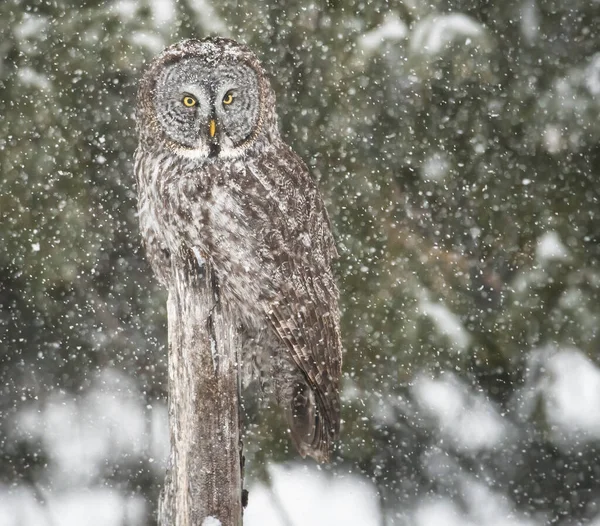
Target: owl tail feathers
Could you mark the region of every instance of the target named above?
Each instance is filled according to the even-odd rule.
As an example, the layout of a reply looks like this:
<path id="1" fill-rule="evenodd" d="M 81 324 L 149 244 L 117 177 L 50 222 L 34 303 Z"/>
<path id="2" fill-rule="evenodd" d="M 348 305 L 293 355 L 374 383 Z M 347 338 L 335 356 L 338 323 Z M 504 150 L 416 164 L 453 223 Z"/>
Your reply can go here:
<path id="1" fill-rule="evenodd" d="M 325 423 L 319 414 L 312 391 L 306 383 L 300 383 L 295 386 L 291 402 L 286 411 L 286 415 L 293 443 L 302 457 L 310 456 L 318 462 L 328 462 L 330 453 L 330 441 L 329 434 L 325 428 Z"/>

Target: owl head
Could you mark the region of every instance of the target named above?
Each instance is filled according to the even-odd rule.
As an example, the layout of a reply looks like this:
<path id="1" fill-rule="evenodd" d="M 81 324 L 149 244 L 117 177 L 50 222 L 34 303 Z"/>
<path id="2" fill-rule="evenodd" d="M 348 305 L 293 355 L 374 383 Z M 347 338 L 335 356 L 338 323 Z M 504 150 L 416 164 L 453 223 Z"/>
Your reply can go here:
<path id="1" fill-rule="evenodd" d="M 170 151 L 188 158 L 204 160 L 217 159 L 234 159 L 241 156 L 252 146 L 264 141 L 271 142 L 278 133 L 275 109 L 275 97 L 267 76 L 257 58 L 247 47 L 225 38 L 209 38 L 201 40 L 187 40 L 169 47 L 151 63 L 140 84 L 138 95 L 137 116 L 138 130 L 142 143 L 166 146 Z"/>

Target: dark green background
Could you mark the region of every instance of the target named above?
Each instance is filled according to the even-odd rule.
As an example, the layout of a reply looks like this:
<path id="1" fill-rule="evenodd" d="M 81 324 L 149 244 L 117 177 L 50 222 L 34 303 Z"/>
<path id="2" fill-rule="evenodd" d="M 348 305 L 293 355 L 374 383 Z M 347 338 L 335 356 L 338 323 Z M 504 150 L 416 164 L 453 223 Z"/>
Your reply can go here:
<path id="1" fill-rule="evenodd" d="M 0 481 L 10 484 L 51 487 L 52 456 L 44 442 L 18 430 L 21 413 L 41 410 L 59 395 L 78 402 L 107 368 L 130 378 L 147 417 L 166 397 L 166 296 L 154 281 L 140 249 L 132 161 L 136 142 L 133 118 L 136 84 L 145 63 L 166 45 L 183 38 L 220 34 L 244 41 L 261 57 L 274 82 L 283 136 L 308 163 L 325 196 L 342 256 L 336 269 L 342 297 L 345 356 L 343 437 L 331 469 L 364 473 L 377 484 L 389 524 L 406 524 L 404 512 L 428 496 L 443 495 L 469 510 L 469 496 L 458 481 L 472 480 L 505 496 L 513 507 L 543 523 L 568 524 L 600 514 L 600 430 L 595 435 L 551 419 L 557 355 L 582 363 L 592 372 L 599 362 L 600 214 L 600 4 L 591 1 L 527 0 L 400 2 L 292 1 L 273 7 L 269 1 L 214 1 L 212 14 L 194 0 L 174 2 L 173 18 L 161 24 L 154 2 L 139 1 L 117 7 L 104 1 L 3 1 L 0 5 Z M 418 398 L 422 385 L 441 385 L 463 395 L 465 415 L 481 402 L 500 419 L 506 433 L 490 447 L 465 447 Z M 147 497 L 149 525 L 162 476 L 144 454 L 106 461 L 88 483 Z M 296 458 L 277 414 L 247 403 L 249 477 L 261 477 L 265 461 Z M 399 31 L 371 47 L 371 32 L 395 19 L 405 24 L 405 36 Z M 563 244 L 560 257 L 543 257 L 539 247 L 553 238 Z M 599 406 L 588 417 L 600 421 Z"/>

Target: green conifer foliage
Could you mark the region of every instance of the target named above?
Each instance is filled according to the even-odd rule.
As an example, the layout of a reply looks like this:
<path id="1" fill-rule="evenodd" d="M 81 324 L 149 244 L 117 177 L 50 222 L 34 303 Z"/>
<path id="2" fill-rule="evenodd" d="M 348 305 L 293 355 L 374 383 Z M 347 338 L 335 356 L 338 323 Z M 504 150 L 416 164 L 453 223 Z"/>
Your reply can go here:
<path id="1" fill-rule="evenodd" d="M 140 249 L 133 174 L 135 89 L 144 63 L 172 41 L 218 33 L 247 42 L 262 57 L 277 92 L 282 133 L 309 165 L 326 198 L 341 252 L 337 270 L 342 298 L 345 360 L 343 439 L 332 468 L 364 473 L 378 485 L 388 524 L 403 524 L 420 502 L 436 494 L 469 509 L 468 484 L 478 484 L 506 498 L 510 507 L 543 523 L 566 524 L 599 516 L 600 404 L 578 414 L 576 405 L 563 406 L 569 393 L 585 408 L 599 374 L 600 324 L 600 3 L 559 0 L 392 2 L 233 1 L 211 2 L 8 0 L 0 3 L 0 338 L 0 481 L 22 485 L 51 485 L 52 454 L 43 438 L 27 435 L 19 426 L 26 411 L 41 411 L 58 399 L 82 400 L 108 369 L 127 379 L 150 430 L 153 410 L 164 406 L 166 391 L 166 294 L 156 286 Z M 293 459 L 281 419 L 251 400 L 246 405 L 248 476 L 259 476 L 266 461 Z M 143 448 L 133 457 L 110 460 L 93 478 L 91 485 L 107 484 L 146 498 L 149 524 L 163 474 Z"/>

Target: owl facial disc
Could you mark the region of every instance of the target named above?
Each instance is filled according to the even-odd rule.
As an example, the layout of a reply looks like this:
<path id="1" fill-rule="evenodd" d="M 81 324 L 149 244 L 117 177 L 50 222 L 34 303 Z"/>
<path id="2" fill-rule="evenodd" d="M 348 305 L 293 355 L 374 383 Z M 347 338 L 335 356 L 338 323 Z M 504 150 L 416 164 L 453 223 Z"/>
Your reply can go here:
<path id="1" fill-rule="evenodd" d="M 244 63 L 209 60 L 202 57 L 188 57 L 169 64 L 157 79 L 155 90 L 155 107 L 157 119 L 165 135 L 174 145 L 176 150 L 188 157 L 200 158 L 209 157 L 225 157 L 230 158 L 243 151 L 244 144 L 252 138 L 260 121 L 260 89 L 257 74 L 252 67 Z"/>

